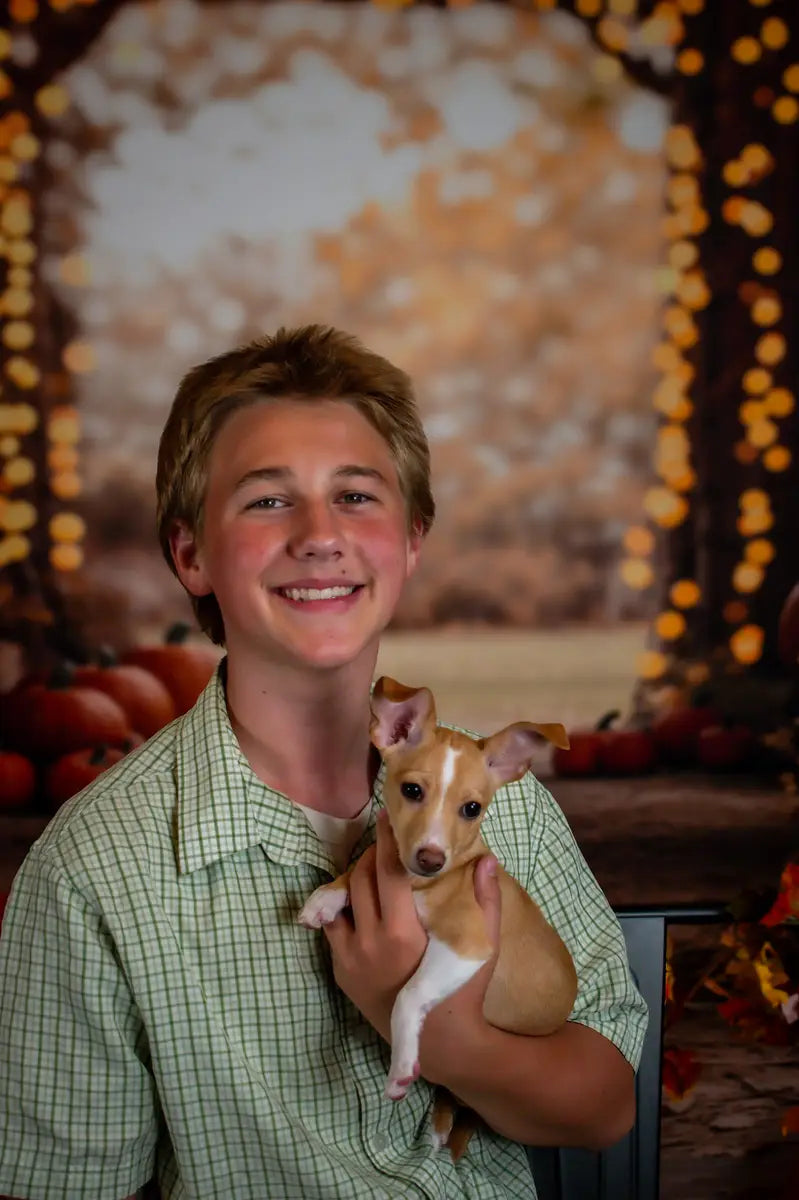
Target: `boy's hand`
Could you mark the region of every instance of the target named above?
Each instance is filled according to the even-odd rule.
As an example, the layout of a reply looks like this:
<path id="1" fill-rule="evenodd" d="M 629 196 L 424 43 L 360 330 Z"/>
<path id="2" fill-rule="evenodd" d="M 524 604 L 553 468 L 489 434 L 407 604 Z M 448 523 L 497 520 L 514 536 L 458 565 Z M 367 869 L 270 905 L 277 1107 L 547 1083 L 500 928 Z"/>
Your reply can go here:
<path id="1" fill-rule="evenodd" d="M 415 971 L 427 945 L 427 935 L 417 916 L 408 876 L 399 858 L 386 812 L 378 813 L 376 843 L 363 854 L 352 871 L 349 882 L 351 912 L 344 912 L 324 928 L 332 953 L 334 975 L 338 985 L 386 1041 L 390 1041 L 390 1015 L 397 992 Z"/>

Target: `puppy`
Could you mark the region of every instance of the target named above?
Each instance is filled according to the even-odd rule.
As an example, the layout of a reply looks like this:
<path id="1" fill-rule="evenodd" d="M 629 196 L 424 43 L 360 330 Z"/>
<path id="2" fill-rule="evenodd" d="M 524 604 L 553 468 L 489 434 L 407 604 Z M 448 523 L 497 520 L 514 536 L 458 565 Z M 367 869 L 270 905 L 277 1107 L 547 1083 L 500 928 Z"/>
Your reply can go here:
<path id="1" fill-rule="evenodd" d="M 427 688 L 412 689 L 383 676 L 374 687 L 370 736 L 386 764 L 383 796 L 402 863 L 407 870 L 419 919 L 428 933 L 428 945 L 416 971 L 397 995 L 391 1018 L 391 1061 L 385 1096 L 401 1100 L 419 1073 L 419 1040 L 425 1016 L 433 1007 L 465 984 L 493 954 L 482 911 L 474 894 L 474 869 L 479 859 L 490 852 L 480 833 L 481 823 L 497 788 L 524 775 L 530 766 L 538 735 L 565 749 L 569 742 L 562 725 L 518 722 L 485 739 L 475 740 L 462 733 L 438 726 L 432 694 Z M 566 1021 L 572 1009 L 577 989 L 576 972 L 568 950 L 526 891 L 499 864 L 497 869 L 501 898 L 501 925 L 498 957 L 484 1000 L 484 1018 L 497 1028 L 524 1035 L 550 1034 Z M 334 881 L 315 890 L 299 913 L 298 922 L 311 929 L 331 922 L 348 905 L 350 869 Z M 434 1115 L 434 1144 L 446 1145 L 455 1119 L 455 1101 L 441 1099 Z"/>

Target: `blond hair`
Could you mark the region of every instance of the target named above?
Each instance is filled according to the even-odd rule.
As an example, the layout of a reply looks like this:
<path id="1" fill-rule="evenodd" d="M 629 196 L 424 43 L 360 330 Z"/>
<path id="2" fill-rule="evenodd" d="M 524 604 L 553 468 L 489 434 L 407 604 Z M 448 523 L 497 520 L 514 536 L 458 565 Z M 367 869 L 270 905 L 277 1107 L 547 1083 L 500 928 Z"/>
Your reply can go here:
<path id="1" fill-rule="evenodd" d="M 197 537 L 201 536 L 203 512 L 211 451 L 222 425 L 234 411 L 257 402 L 288 397 L 304 400 L 341 399 L 353 405 L 383 437 L 394 459 L 410 526 L 425 535 L 433 523 L 435 508 L 430 485 L 429 451 L 409 376 L 386 359 L 366 349 L 357 338 L 330 327 L 315 324 L 295 329 L 280 328 L 274 335 L 263 337 L 194 367 L 182 378 L 160 440 L 156 480 L 158 537 L 169 567 L 175 572 L 169 537 L 176 523 L 181 521 Z M 224 621 L 215 596 L 191 597 L 198 621 L 212 641 L 224 643 Z"/>

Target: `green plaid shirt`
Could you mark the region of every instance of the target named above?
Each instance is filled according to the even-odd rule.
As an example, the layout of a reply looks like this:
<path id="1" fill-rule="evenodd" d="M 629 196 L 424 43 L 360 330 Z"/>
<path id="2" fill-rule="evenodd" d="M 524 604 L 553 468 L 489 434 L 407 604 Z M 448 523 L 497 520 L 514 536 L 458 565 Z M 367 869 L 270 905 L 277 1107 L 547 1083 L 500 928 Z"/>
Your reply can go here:
<path id="1" fill-rule="evenodd" d="M 460 1164 L 430 1147 L 429 1124 L 432 1089 L 420 1080 L 401 1104 L 383 1099 L 388 1048 L 333 983 L 326 938 L 294 923 L 306 896 L 333 874 L 332 864 L 299 808 L 258 780 L 239 749 L 228 719 L 222 683 L 216 675 L 196 706 L 62 807 L 31 851 L 15 879 L 0 941 L 0 1193 L 37 1200 L 119 1200 L 155 1174 L 167 1200 L 341 1200 L 355 1198 L 517 1199 L 533 1193 L 524 1148 L 487 1131 L 475 1136 Z M 529 888 L 574 954 L 581 986 L 572 1018 L 601 1032 L 637 1067 L 647 1010 L 630 980 L 621 930 L 577 848 L 565 819 L 545 789 L 530 775 L 499 794 L 483 825 L 486 839 L 503 864 Z M 354 856 L 374 838 L 374 813 Z"/>

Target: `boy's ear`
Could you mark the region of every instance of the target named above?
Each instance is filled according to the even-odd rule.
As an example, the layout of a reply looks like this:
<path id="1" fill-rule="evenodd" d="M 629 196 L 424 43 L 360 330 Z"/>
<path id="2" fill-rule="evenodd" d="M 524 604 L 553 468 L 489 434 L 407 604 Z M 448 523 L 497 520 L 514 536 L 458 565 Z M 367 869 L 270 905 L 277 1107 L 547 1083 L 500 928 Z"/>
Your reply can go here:
<path id="1" fill-rule="evenodd" d="M 178 577 L 183 585 L 190 594 L 197 597 L 209 594 L 213 590 L 204 568 L 200 546 L 196 534 L 182 521 L 175 521 L 169 535 L 169 544 Z"/>
<path id="2" fill-rule="evenodd" d="M 417 565 L 424 540 L 425 534 L 421 524 L 418 520 L 414 520 L 408 535 L 407 566 L 407 577 L 411 576 L 415 570 Z"/>

